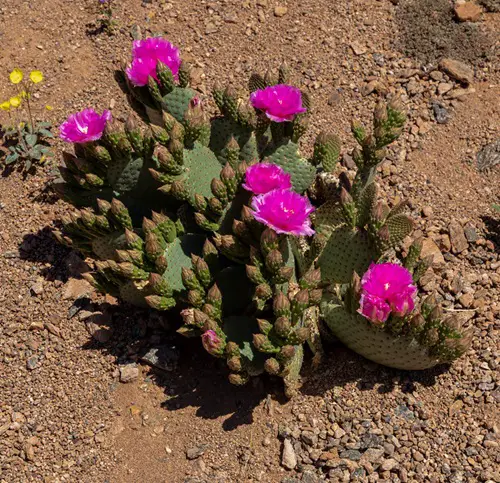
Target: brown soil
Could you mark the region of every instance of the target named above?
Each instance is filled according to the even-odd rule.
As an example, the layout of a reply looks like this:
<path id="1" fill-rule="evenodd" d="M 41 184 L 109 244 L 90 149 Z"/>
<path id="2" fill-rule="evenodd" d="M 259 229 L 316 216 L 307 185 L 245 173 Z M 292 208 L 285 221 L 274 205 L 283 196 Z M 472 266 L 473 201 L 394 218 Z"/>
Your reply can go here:
<path id="1" fill-rule="evenodd" d="M 404 53 L 426 63 L 434 63 L 445 57 L 451 57 L 475 64 L 482 64 L 486 59 L 493 60 L 498 53 L 495 49 L 495 36 L 485 27 L 484 23 L 457 22 L 452 5 L 449 0 L 402 0 L 398 6 L 396 17 L 400 33 L 398 43 Z"/>
<path id="2" fill-rule="evenodd" d="M 151 320 L 148 314 L 91 293 L 78 277 L 83 261 L 51 240 L 50 229 L 69 208 L 45 190 L 51 167 L 25 179 L 17 172 L 3 174 L 0 184 L 0 483 L 69 481 L 126 483 L 231 482 L 403 481 L 498 482 L 499 392 L 500 267 L 498 250 L 500 218 L 489 206 L 500 200 L 499 168 L 483 175 L 475 171 L 475 153 L 499 137 L 499 74 L 493 56 L 500 29 L 498 14 L 487 13 L 478 25 L 457 24 L 449 17 L 449 1 L 381 0 L 295 1 L 254 0 L 218 2 L 121 0 L 114 9 L 119 29 L 113 37 L 94 32 L 97 0 L 4 1 L 0 7 L 0 79 L 6 79 L 13 67 L 38 68 L 47 76 L 34 103 L 55 106 L 54 112 L 41 109 L 36 116 L 60 123 L 70 112 L 88 106 L 113 109 L 115 117 L 121 118 L 130 110 L 113 74 L 130 50 L 132 27 L 138 25 L 144 34 L 164 33 L 195 65 L 195 84 L 206 94 L 217 80 L 243 88 L 250 72 L 287 60 L 300 82 L 313 98 L 315 109 L 306 145 L 320 129 L 335 129 L 350 148 L 349 121 L 354 117 L 367 121 L 381 91 L 368 88 L 377 80 L 390 92 L 401 92 L 409 111 L 409 126 L 382 168 L 382 187 L 392 200 L 398 195 L 410 200 L 414 215 L 427 208 L 416 229 L 442 246 L 452 219 L 473 228 L 477 239 L 460 255 L 443 246 L 446 265 L 428 276 L 424 290 L 439 292 L 449 310 L 468 310 L 477 336 L 470 352 L 453 366 L 423 373 L 405 373 L 376 366 L 341 347 L 331 347 L 323 365 L 316 373 L 307 373 L 301 395 L 285 404 L 279 383 L 262 378 L 241 389 L 227 384 L 224 370 L 193 341 L 181 341 L 160 331 L 164 320 Z M 155 372 L 142 364 L 137 381 L 120 384 L 118 366 L 138 359 L 142 349 L 159 342 L 174 345 L 181 360 L 171 372 Z M 476 81 L 464 95 L 453 98 L 444 90 L 461 94 L 453 80 L 420 64 L 438 60 L 447 55 L 476 66 Z M 291 441 L 299 464 L 290 472 L 280 466 L 283 439 Z M 98 342 L 87 317 L 100 310 L 110 337 Z M 358 461 L 368 435 L 380 456 L 375 462 Z M 434 122 L 433 106 L 437 101 L 451 117 L 445 125 Z M 12 96 L 12 85 L 1 82 L 0 99 Z M 275 6 L 289 7 L 284 17 L 274 16 Z M 468 306 L 461 296 L 472 293 Z"/>

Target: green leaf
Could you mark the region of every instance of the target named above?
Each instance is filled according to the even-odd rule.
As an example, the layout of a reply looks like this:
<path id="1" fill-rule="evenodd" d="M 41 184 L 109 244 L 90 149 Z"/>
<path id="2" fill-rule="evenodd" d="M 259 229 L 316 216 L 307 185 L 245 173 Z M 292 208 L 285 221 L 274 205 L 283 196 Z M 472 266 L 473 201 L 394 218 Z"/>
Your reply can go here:
<path id="1" fill-rule="evenodd" d="M 46 129 L 42 129 L 44 128 L 40 129 L 39 128 L 38 133 L 39 135 L 48 138 L 54 138 L 54 137 L 53 133 Z"/>
<path id="2" fill-rule="evenodd" d="M 500 205 L 496 204 L 493 204 L 492 207 L 494 210 L 500 212 Z"/>
<path id="3" fill-rule="evenodd" d="M 28 171 L 31 169 L 32 165 L 32 161 L 28 159 L 28 160 L 25 161 L 25 170 Z"/>
<path id="4" fill-rule="evenodd" d="M 8 155 L 5 159 L 5 165 L 8 165 L 13 163 L 14 162 L 19 158 L 19 154 L 15 153 Z"/>
<path id="5" fill-rule="evenodd" d="M 41 129 L 50 129 L 52 125 L 51 124 L 50 122 L 41 122 L 38 124 L 38 128 Z"/>
<path id="6" fill-rule="evenodd" d="M 42 149 L 41 145 L 37 145 L 32 149 L 30 150 L 28 154 L 30 158 L 38 160 L 39 161 L 43 154 L 41 150 Z"/>
<path id="7" fill-rule="evenodd" d="M 25 140 L 28 145 L 32 147 L 36 145 L 38 138 L 36 134 L 29 134 L 25 136 Z"/>

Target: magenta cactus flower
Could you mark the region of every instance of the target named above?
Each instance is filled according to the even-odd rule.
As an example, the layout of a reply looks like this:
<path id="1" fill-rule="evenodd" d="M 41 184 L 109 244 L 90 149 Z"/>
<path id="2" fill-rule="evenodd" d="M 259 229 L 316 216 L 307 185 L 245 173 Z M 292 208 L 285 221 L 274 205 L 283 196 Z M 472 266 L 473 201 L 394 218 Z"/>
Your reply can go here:
<path id="1" fill-rule="evenodd" d="M 202 341 L 202 345 L 207 352 L 212 355 L 217 356 L 222 354 L 225 347 L 225 343 L 218 335 L 214 330 L 210 329 L 205 331 L 201 337 Z"/>
<path id="2" fill-rule="evenodd" d="M 274 164 L 263 162 L 251 166 L 246 170 L 245 177 L 245 182 L 243 186 L 245 189 L 257 195 L 264 194 L 276 189 L 291 189 L 292 187 L 290 174 L 286 173 L 282 168 Z"/>
<path id="3" fill-rule="evenodd" d="M 143 40 L 138 40 L 133 42 L 132 57 L 132 62 L 126 70 L 126 74 L 134 86 L 146 86 L 150 76 L 157 80 L 156 67 L 158 61 L 163 62 L 171 71 L 176 80 L 178 77 L 178 73 L 181 62 L 179 49 L 163 38 L 157 37 Z"/>
<path id="4" fill-rule="evenodd" d="M 307 198 L 293 191 L 285 189 L 277 189 L 261 195 L 254 197 L 251 204 L 254 218 L 280 234 L 289 234 L 297 236 L 304 235 L 310 236 L 315 233 L 311 226 L 310 215 L 315 209 Z"/>
<path id="5" fill-rule="evenodd" d="M 415 306 L 415 300 L 417 288 L 413 283 L 412 275 L 407 269 L 397 264 L 392 263 L 372 264 L 364 275 L 361 281 L 361 293 L 359 313 L 374 323 L 379 324 L 384 323 L 388 318 L 391 312 L 399 316 L 403 317 L 412 312 Z"/>
<path id="6" fill-rule="evenodd" d="M 60 127 L 60 136 L 64 141 L 72 143 L 85 143 L 97 140 L 101 138 L 107 122 L 111 121 L 111 112 L 105 109 L 100 116 L 95 110 L 88 108 L 80 112 L 72 114 L 68 118 Z"/>
<path id="7" fill-rule="evenodd" d="M 284 84 L 273 85 L 265 88 L 266 89 L 257 90 L 251 94 L 250 101 L 253 107 L 264 112 L 267 117 L 273 121 L 279 123 L 289 121 L 293 121 L 296 115 L 308 111 L 302 104 L 302 95 L 300 90 L 296 87 Z"/>

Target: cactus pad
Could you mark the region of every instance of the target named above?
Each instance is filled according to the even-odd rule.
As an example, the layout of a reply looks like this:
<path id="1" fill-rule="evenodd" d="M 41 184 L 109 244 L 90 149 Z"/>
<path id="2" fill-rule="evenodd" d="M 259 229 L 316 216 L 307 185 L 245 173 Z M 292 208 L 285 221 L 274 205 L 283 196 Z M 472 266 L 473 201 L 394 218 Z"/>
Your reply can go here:
<path id="1" fill-rule="evenodd" d="M 291 142 L 286 142 L 276 147 L 273 151 L 268 153 L 268 161 L 278 165 L 284 170 L 291 175 L 291 179 L 294 190 L 300 193 L 302 193 L 307 190 L 312 183 L 316 175 L 316 168 L 306 160 L 299 155 L 297 145 Z"/>
<path id="2" fill-rule="evenodd" d="M 176 87 L 168 94 L 163 97 L 162 103 L 162 107 L 173 116 L 177 121 L 182 123 L 184 120 L 184 115 L 188 108 L 190 101 L 198 94 L 193 89 Z"/>
<path id="3" fill-rule="evenodd" d="M 371 262 L 376 262 L 379 257 L 375 246 L 371 241 L 366 232 L 358 229 L 353 229 L 345 225 L 333 231 L 318 259 L 318 265 L 321 266 L 322 276 L 326 281 L 337 283 L 349 283 L 355 270 L 357 274 L 363 274 L 368 268 Z"/>
<path id="4" fill-rule="evenodd" d="M 442 361 L 437 357 L 430 354 L 428 348 L 420 344 L 418 340 L 412 335 L 395 336 L 372 324 L 361 315 L 348 313 L 342 306 L 325 302 L 322 306 L 322 314 L 329 328 L 340 341 L 352 350 L 366 358 L 386 366 L 406 370 L 421 370 L 430 368 L 436 365 L 448 361 Z"/>

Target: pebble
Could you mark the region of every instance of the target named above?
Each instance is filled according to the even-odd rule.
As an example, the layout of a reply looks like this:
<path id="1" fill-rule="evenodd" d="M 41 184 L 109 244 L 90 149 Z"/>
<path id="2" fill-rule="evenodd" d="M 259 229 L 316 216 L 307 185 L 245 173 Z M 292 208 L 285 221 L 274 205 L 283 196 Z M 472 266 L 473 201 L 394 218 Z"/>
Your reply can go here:
<path id="1" fill-rule="evenodd" d="M 452 248 L 453 253 L 457 254 L 462 252 L 468 248 L 468 242 L 465 236 L 463 227 L 456 221 L 452 221 L 448 227 L 449 231 Z"/>
<path id="2" fill-rule="evenodd" d="M 139 376 L 139 369 L 135 363 L 131 363 L 131 364 L 124 365 L 120 367 L 120 382 L 124 383 L 128 383 L 133 381 L 137 379 Z"/>
<path id="3" fill-rule="evenodd" d="M 469 84 L 473 82 L 474 78 L 474 73 L 472 69 L 466 64 L 460 61 L 448 58 L 446 58 L 441 60 L 439 64 L 439 68 L 451 77 L 456 80 L 465 84 Z"/>
<path id="4" fill-rule="evenodd" d="M 40 359 L 36 356 L 32 356 L 27 360 L 26 365 L 27 369 L 31 371 L 37 368 L 39 360 Z"/>
<path id="5" fill-rule="evenodd" d="M 281 463 L 283 467 L 289 470 L 293 470 L 297 465 L 297 459 L 295 451 L 292 444 L 289 439 L 285 439 L 283 443 L 283 447 L 282 454 Z"/>
<path id="6" fill-rule="evenodd" d="M 288 7 L 284 6 L 276 6 L 274 9 L 274 15 L 277 17 L 282 17 L 287 14 L 288 10 Z"/>
<path id="7" fill-rule="evenodd" d="M 208 447 L 208 445 L 204 444 L 202 444 L 197 446 L 191 447 L 186 450 L 186 456 L 188 460 L 193 460 L 198 458 L 203 455 Z"/>
<path id="8" fill-rule="evenodd" d="M 483 12 L 480 6 L 473 2 L 465 2 L 455 6 L 454 10 L 456 18 L 461 22 L 476 22 L 480 19 Z"/>
<path id="9" fill-rule="evenodd" d="M 380 466 L 381 471 L 390 471 L 397 467 L 399 464 L 397 460 L 391 458 L 383 460 Z"/>
<path id="10" fill-rule="evenodd" d="M 433 112 L 434 116 L 435 119 L 438 124 L 447 124 L 449 121 L 451 117 L 449 112 L 446 107 L 444 107 L 441 103 L 435 102 L 432 105 Z"/>
<path id="11" fill-rule="evenodd" d="M 178 348 L 172 345 L 163 345 L 158 347 L 154 347 L 148 350 L 145 354 L 140 356 L 140 360 L 149 365 L 164 371 L 170 372 L 176 369 L 180 356 Z"/>

